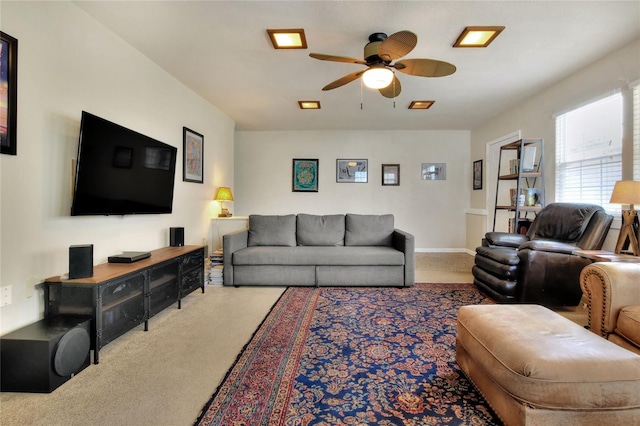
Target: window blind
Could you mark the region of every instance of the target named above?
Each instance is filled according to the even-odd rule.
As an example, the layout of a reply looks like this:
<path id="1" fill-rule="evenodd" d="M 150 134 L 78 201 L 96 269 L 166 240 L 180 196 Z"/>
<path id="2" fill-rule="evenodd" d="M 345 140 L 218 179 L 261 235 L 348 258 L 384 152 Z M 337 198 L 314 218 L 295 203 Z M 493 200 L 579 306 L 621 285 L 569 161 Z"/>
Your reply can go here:
<path id="1" fill-rule="evenodd" d="M 633 180 L 640 181 L 640 81 L 632 87 L 633 93 Z"/>
<path id="2" fill-rule="evenodd" d="M 621 92 L 567 112 L 556 117 L 556 202 L 581 202 L 601 205 L 609 212 L 616 215 L 620 214 L 621 205 L 609 204 L 610 197 L 616 181 L 621 180 L 622 174 L 622 109 L 623 105 Z"/>

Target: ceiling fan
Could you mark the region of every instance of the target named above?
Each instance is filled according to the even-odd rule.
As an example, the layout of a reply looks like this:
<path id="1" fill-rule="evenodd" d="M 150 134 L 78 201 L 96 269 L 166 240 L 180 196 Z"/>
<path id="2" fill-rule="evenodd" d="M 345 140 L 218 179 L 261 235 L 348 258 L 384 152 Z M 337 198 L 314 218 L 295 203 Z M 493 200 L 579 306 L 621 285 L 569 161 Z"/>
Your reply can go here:
<path id="1" fill-rule="evenodd" d="M 391 62 L 404 56 L 413 50 L 417 43 L 417 35 L 407 30 L 397 32 L 389 36 L 383 33 L 374 33 L 369 36 L 369 42 L 364 48 L 364 60 L 349 57 L 312 53 L 308 56 L 317 59 L 338 62 L 354 63 L 367 66 L 367 69 L 351 73 L 326 85 L 322 90 L 325 91 L 335 89 L 362 77 L 365 85 L 379 90 L 382 95 L 388 98 L 395 98 L 401 91 L 401 84 L 392 69 L 411 75 L 426 77 L 440 77 L 453 74 L 457 69 L 454 65 L 446 62 L 432 59 L 405 59 L 392 64 Z"/>

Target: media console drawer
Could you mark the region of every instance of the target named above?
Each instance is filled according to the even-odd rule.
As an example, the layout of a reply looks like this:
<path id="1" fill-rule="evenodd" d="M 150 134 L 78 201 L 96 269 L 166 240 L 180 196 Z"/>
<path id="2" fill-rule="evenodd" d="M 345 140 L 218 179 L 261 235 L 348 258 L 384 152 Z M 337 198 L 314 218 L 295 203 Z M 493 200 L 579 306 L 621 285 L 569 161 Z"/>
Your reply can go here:
<path id="1" fill-rule="evenodd" d="M 177 302 L 181 309 L 181 299 L 199 287 L 204 291 L 204 246 L 183 246 L 181 247 L 168 247 L 152 251 L 151 257 L 132 263 L 108 263 L 95 266 L 93 277 L 69 280 L 55 277 L 45 279 L 45 317 L 49 318 L 61 315 L 77 315 L 91 318 L 91 348 L 94 352 L 94 364 L 99 363 L 99 349 L 128 331 L 143 323 L 147 332 L 150 318 Z"/>

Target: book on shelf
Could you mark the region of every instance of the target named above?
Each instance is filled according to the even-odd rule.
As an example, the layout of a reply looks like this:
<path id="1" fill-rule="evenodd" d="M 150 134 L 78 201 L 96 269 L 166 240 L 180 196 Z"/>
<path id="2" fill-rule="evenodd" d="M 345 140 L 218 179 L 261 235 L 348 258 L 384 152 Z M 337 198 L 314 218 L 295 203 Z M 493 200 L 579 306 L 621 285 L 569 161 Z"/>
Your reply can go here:
<path id="1" fill-rule="evenodd" d="M 518 174 L 519 163 L 518 159 L 513 159 L 509 161 L 509 170 L 512 175 Z"/>

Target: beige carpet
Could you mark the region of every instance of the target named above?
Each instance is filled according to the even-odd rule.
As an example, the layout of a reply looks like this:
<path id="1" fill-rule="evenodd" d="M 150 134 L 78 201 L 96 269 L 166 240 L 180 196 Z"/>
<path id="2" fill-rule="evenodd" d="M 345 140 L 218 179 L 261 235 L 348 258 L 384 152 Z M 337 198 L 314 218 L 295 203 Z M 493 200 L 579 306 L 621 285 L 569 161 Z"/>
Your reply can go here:
<path id="1" fill-rule="evenodd" d="M 458 283 L 473 282 L 473 277 L 471 274 L 471 270 L 474 260 L 473 256 L 463 253 L 418 253 L 416 256 L 416 282 L 447 283 Z"/>
<path id="2" fill-rule="evenodd" d="M 192 425 L 231 365 L 285 288 L 252 287 L 248 288 L 207 287 L 205 295 L 197 291 L 184 298 L 181 311 L 174 305 L 150 320 L 150 329 L 145 333 L 141 325 L 103 348 L 100 353 L 100 364 L 92 365 L 50 394 L 0 393 L 0 426 L 34 425 L 51 426 L 96 425 L 141 426 L 152 425 L 157 426 Z M 473 257 L 466 254 L 448 254 L 418 253 L 416 257 L 416 278 L 418 282 L 472 282 L 470 271 Z"/>

